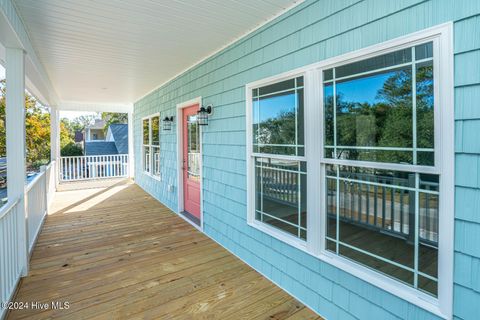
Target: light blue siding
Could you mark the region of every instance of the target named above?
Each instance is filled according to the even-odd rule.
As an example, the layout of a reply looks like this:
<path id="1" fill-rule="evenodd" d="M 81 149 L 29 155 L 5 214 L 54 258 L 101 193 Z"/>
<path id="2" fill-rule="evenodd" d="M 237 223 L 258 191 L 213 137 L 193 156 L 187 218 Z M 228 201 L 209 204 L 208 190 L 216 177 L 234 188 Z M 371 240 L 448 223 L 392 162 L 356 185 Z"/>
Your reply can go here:
<path id="1" fill-rule="evenodd" d="M 209 125 L 203 132 L 203 181 L 204 229 L 207 234 L 286 290 L 328 319 L 437 319 L 433 315 L 389 293 L 248 226 L 246 220 L 245 84 L 260 79 L 404 35 L 448 21 L 454 21 L 455 83 L 455 184 L 455 263 L 454 316 L 459 319 L 475 319 L 480 312 L 480 78 L 480 0 L 398 0 L 394 1 L 372 0 L 313 0 L 307 1 L 193 68 L 137 102 L 134 109 L 136 180 L 139 185 L 173 210 L 177 210 L 176 129 L 161 132 L 161 165 L 162 181 L 155 180 L 141 173 L 141 118 L 160 111 L 162 117 L 175 115 L 176 104 L 202 95 L 204 104 L 214 104 L 214 112 Z M 174 185 L 173 191 L 168 193 L 168 184 Z"/>

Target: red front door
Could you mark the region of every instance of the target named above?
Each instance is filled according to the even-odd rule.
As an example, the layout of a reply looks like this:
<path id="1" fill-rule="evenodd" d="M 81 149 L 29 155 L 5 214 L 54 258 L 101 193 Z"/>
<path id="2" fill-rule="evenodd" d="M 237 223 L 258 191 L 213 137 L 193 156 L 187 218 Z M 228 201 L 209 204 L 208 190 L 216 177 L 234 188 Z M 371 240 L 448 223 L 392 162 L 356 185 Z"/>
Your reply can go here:
<path id="1" fill-rule="evenodd" d="M 194 222 L 200 225 L 200 171 L 200 138 L 199 127 L 197 123 L 197 112 L 200 106 L 194 105 L 183 109 L 183 168 L 182 166 L 183 174 L 184 206 L 184 210 L 187 214 L 185 215 L 188 217 Z"/>

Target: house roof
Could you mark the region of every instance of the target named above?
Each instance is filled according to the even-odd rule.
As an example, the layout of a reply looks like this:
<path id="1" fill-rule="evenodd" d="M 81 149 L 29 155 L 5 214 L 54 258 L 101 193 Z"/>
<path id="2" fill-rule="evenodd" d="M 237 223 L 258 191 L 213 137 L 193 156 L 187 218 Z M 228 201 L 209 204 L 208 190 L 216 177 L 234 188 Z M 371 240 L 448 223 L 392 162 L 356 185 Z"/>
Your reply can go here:
<path id="1" fill-rule="evenodd" d="M 111 124 L 109 128 L 112 134 L 115 145 L 117 150 L 119 154 L 128 154 L 128 125 L 126 124 Z"/>
<path id="2" fill-rule="evenodd" d="M 111 155 L 118 154 L 117 148 L 116 147 L 115 142 L 111 141 L 96 141 L 92 142 L 86 142 L 85 145 L 85 155 L 89 156 L 94 155 Z"/>
<path id="3" fill-rule="evenodd" d="M 105 121 L 102 119 L 95 119 L 95 120 L 94 124 L 90 125 L 91 126 L 86 126 L 86 128 L 95 129 L 103 129 L 105 126 Z"/>

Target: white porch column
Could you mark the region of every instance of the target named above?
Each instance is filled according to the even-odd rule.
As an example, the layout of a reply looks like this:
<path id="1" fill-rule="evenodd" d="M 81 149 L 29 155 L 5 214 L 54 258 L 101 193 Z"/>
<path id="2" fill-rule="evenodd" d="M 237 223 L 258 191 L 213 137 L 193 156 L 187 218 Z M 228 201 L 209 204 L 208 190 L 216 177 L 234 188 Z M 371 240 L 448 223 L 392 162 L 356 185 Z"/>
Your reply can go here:
<path id="1" fill-rule="evenodd" d="M 59 182 L 60 156 L 60 126 L 59 111 L 56 106 L 51 106 L 50 111 L 50 117 L 51 135 L 50 139 L 51 147 L 51 161 L 55 161 L 55 167 L 53 168 L 55 171 L 55 186 L 57 189 Z"/>
<path id="2" fill-rule="evenodd" d="M 25 277 L 28 271 L 28 242 L 27 221 L 25 205 L 25 181 L 26 177 L 25 148 L 25 84 L 24 61 L 24 50 L 17 48 L 6 48 L 6 138 L 7 160 L 7 193 L 9 201 L 19 200 L 17 219 L 17 236 L 19 240 L 19 246 L 18 251 L 19 257 L 19 261 L 22 267 L 22 273 Z"/>
<path id="3" fill-rule="evenodd" d="M 133 125 L 134 127 L 133 118 L 133 107 L 132 105 L 132 110 L 128 112 L 128 142 L 129 162 L 129 169 L 128 167 L 129 172 L 129 176 L 130 178 L 134 178 L 134 148 L 134 138 Z"/>

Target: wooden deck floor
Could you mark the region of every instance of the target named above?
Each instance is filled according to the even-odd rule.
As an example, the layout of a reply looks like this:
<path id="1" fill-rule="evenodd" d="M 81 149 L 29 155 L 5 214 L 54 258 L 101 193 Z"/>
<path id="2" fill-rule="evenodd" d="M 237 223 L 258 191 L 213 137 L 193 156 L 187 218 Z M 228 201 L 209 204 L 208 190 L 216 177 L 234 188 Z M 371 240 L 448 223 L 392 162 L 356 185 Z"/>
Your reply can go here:
<path id="1" fill-rule="evenodd" d="M 52 214 L 47 219 L 32 256 L 29 276 L 23 279 L 16 296 L 16 301 L 30 303 L 30 309 L 11 311 L 7 319 L 39 319 L 54 318 L 79 319 L 318 319 L 318 316 L 162 205 L 134 184 L 122 184 L 106 188 L 57 193 Z M 52 310 L 51 302 L 69 302 L 69 309 Z M 31 302 L 48 303 L 48 310 L 33 310 Z"/>

